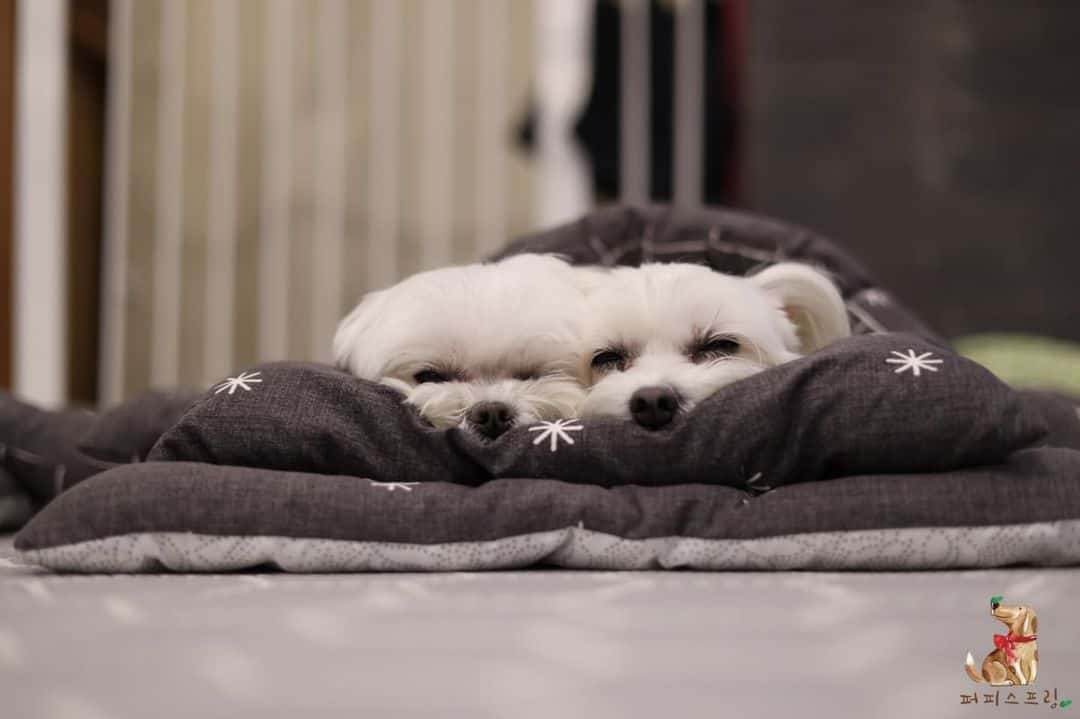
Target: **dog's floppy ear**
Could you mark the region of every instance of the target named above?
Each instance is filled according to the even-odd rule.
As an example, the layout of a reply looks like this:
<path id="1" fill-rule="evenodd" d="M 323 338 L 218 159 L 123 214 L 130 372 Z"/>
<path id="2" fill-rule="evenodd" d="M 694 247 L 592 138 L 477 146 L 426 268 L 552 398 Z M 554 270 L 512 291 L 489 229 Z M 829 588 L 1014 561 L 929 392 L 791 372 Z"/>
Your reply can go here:
<path id="1" fill-rule="evenodd" d="M 850 326 L 843 299 L 834 284 L 822 273 L 805 264 L 786 262 L 771 266 L 749 278 L 779 305 L 796 328 L 800 345 L 797 349 L 804 353 L 818 349 L 832 342 L 850 335 Z"/>
<path id="2" fill-rule="evenodd" d="M 1037 617 L 1030 607 L 1025 610 L 1026 615 L 1024 627 L 1024 636 L 1031 636 L 1037 634 L 1038 628 L 1038 622 Z"/>
<path id="3" fill-rule="evenodd" d="M 377 291 L 366 294 L 358 305 L 339 323 L 333 341 L 333 355 L 335 364 L 338 368 L 350 371 L 362 378 L 372 373 L 365 371 L 357 353 L 361 348 L 363 335 L 368 332 L 379 318 L 385 305 L 387 292 Z"/>

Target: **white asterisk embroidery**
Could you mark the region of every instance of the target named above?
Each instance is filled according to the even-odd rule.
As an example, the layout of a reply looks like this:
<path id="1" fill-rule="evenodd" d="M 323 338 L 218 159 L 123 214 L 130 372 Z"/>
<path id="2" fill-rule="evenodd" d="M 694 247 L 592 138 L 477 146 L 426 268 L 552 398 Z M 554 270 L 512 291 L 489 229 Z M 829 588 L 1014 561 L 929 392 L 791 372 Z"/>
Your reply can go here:
<path id="1" fill-rule="evenodd" d="M 898 374 L 910 370 L 914 376 L 919 377 L 921 370 L 926 370 L 932 372 L 937 372 L 940 368 L 933 365 L 942 364 L 944 360 L 940 359 L 927 359 L 933 356 L 933 352 L 926 352 L 917 356 L 914 349 L 908 349 L 906 354 L 896 351 L 890 352 L 897 357 L 885 359 L 886 363 L 901 365 L 894 372 Z"/>
<path id="2" fill-rule="evenodd" d="M 250 384 L 260 383 L 264 380 L 258 378 L 261 372 L 258 371 L 250 373 L 246 372 L 241 372 L 238 376 L 229 378 L 215 387 L 215 394 L 219 394 L 227 389 L 229 395 L 233 395 L 238 387 L 249 392 L 252 388 Z"/>
<path id="3" fill-rule="evenodd" d="M 576 419 L 565 419 L 567 420 L 543 421 L 528 428 L 530 432 L 541 432 L 532 443 L 537 446 L 546 439 L 550 438 L 550 449 L 553 453 L 557 450 L 559 439 L 570 445 L 574 445 L 574 439 L 567 433 L 577 431 L 581 431 L 585 428 L 579 424 L 575 424 Z"/>
<path id="4" fill-rule="evenodd" d="M 409 492 L 413 491 L 412 487 L 420 484 L 420 482 L 380 482 L 373 480 L 369 480 L 371 486 L 383 488 L 391 492 L 400 489 Z"/>

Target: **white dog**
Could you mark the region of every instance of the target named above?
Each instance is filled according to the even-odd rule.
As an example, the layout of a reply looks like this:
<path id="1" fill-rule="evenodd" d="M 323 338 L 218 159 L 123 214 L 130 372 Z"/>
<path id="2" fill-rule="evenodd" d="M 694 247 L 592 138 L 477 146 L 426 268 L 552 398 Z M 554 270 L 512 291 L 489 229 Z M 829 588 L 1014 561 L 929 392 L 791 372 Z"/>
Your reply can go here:
<path id="1" fill-rule="evenodd" d="M 667 426 L 679 412 L 688 410 L 720 388 L 851 334 L 842 296 L 829 279 L 809 266 L 783 262 L 747 278 L 727 275 L 696 264 L 656 264 L 611 270 L 591 295 L 586 338 L 588 349 L 581 373 L 591 388 L 583 408 L 583 416 L 607 415 L 631 419 L 648 429 Z"/>
<path id="2" fill-rule="evenodd" d="M 584 316 L 582 274 L 552 255 L 518 255 L 496 263 L 445 268 L 416 274 L 385 290 L 369 293 L 340 324 L 333 342 L 336 363 L 360 378 L 382 382 L 401 391 L 428 421 L 438 428 L 461 427 L 493 440 L 512 426 L 576 416 L 586 393 L 577 378 L 582 353 L 581 321 Z"/>

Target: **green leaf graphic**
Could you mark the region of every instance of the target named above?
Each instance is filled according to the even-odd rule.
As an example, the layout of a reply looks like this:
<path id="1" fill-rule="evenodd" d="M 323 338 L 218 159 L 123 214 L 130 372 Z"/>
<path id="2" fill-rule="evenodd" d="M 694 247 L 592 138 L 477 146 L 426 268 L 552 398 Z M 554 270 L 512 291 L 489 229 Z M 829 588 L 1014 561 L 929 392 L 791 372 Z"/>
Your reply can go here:
<path id="1" fill-rule="evenodd" d="M 1066 708 L 1072 704 L 1072 700 L 1070 699 L 1063 699 L 1058 705 L 1062 708 Z"/>
<path id="2" fill-rule="evenodd" d="M 993 603 L 997 603 L 1000 604 L 1003 600 L 1003 596 L 998 595 L 996 596 L 992 596 L 990 600 L 992 604 Z"/>

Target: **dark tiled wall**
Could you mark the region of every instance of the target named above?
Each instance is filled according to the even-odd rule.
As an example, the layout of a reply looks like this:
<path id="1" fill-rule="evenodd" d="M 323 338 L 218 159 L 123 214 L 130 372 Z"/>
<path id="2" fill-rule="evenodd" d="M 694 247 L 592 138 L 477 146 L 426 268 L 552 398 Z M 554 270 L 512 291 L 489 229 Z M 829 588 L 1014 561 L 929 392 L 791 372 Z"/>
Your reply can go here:
<path id="1" fill-rule="evenodd" d="M 991 330 L 1034 331 L 1080 341 L 1080 3 L 1066 0 L 959 1 L 755 0 L 749 4 L 746 143 L 747 202 L 753 209 L 810 226 L 837 240 L 863 258 L 882 281 L 948 335 Z"/>

